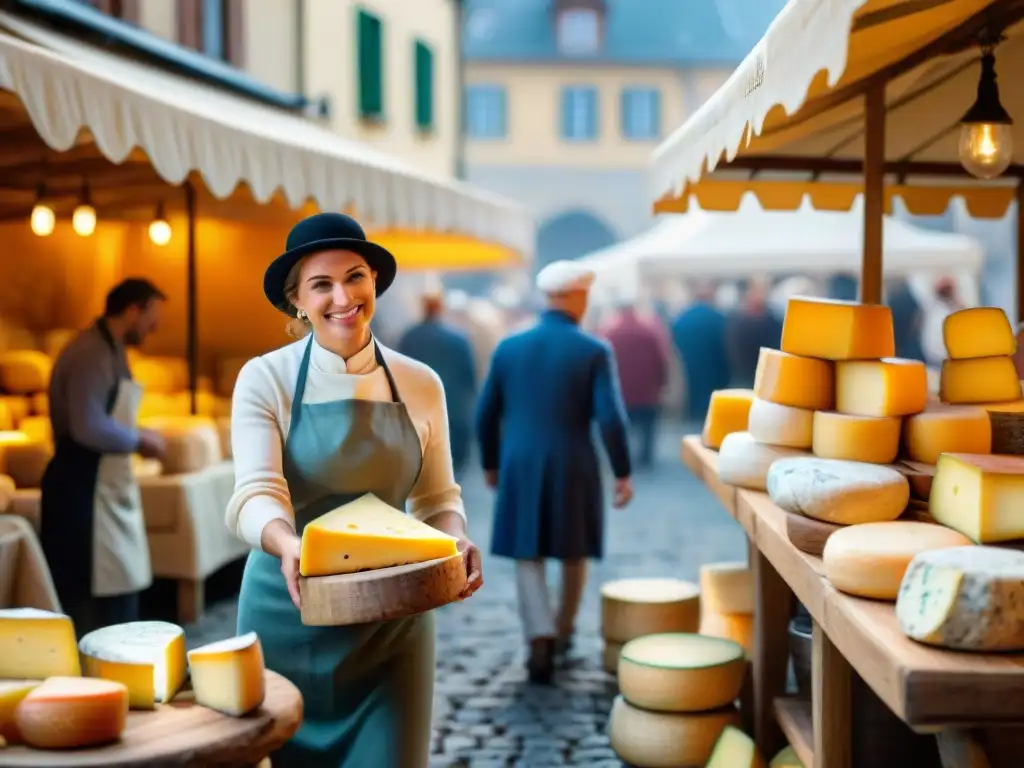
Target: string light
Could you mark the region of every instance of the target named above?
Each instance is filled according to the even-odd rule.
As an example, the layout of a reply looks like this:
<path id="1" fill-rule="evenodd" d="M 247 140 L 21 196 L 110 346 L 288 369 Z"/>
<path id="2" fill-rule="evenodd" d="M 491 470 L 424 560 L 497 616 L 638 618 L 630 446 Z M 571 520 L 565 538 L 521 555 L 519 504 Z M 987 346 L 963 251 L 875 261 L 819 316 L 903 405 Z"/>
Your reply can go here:
<path id="1" fill-rule="evenodd" d="M 73 229 L 79 236 L 86 237 L 90 236 L 94 233 L 97 223 L 97 217 L 96 212 L 91 203 L 91 198 L 89 189 L 87 183 L 83 183 L 82 193 L 79 204 L 74 210 L 72 218 L 72 225 Z"/>
<path id="2" fill-rule="evenodd" d="M 53 209 L 43 202 L 45 195 L 45 187 L 41 183 L 37 189 L 36 201 L 30 216 L 30 226 L 33 233 L 40 237 L 50 236 L 54 232 L 56 219 Z"/>
<path id="3" fill-rule="evenodd" d="M 163 203 L 161 202 L 157 206 L 153 221 L 150 224 L 148 230 L 149 237 L 152 243 L 158 246 L 166 246 L 170 241 L 172 237 L 172 230 L 170 224 L 166 221 Z"/>

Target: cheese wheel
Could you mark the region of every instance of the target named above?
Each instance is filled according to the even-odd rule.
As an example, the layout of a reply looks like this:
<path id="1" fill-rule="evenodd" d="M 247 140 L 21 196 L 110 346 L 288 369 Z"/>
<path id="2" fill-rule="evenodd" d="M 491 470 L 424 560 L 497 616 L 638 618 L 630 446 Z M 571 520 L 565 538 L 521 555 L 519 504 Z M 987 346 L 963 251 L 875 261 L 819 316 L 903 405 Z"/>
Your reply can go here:
<path id="1" fill-rule="evenodd" d="M 994 307 L 972 307 L 953 312 L 944 318 L 942 329 L 944 341 L 948 357 L 952 359 L 966 359 L 1013 355 L 1016 350 L 1016 340 L 1008 317 L 1002 309 Z"/>
<path id="2" fill-rule="evenodd" d="M 602 666 L 605 671 L 611 674 L 616 674 L 617 672 L 620 654 L 623 644 L 609 641 L 605 641 L 603 645 L 602 658 Z"/>
<path id="3" fill-rule="evenodd" d="M 968 406 L 946 406 L 929 409 L 905 419 L 903 429 L 903 450 L 906 457 L 914 461 L 932 465 L 936 465 L 940 453 L 987 454 L 991 452 L 992 438 L 991 420 L 985 408 Z"/>
<path id="4" fill-rule="evenodd" d="M 893 357 L 895 353 L 894 330 L 891 309 L 886 306 L 818 298 L 794 297 L 789 300 L 784 319 L 781 343 L 782 350 L 793 354 L 829 360 L 865 360 Z"/>
<path id="5" fill-rule="evenodd" d="M 739 729 L 733 726 L 726 726 L 715 745 L 705 768 L 764 768 L 765 764 L 764 760 L 757 749 L 752 738 Z"/>
<path id="6" fill-rule="evenodd" d="M 68 616 L 34 608 L 0 608 L 0 679 L 41 679 L 60 676 L 77 676 L 81 674 L 80 662 L 74 627 Z"/>
<path id="7" fill-rule="evenodd" d="M 701 435 L 702 442 L 707 448 L 718 449 L 726 436 L 732 433 L 745 431 L 747 427 L 747 420 L 753 397 L 753 390 L 739 389 L 725 389 L 713 391 Z"/>
<path id="8" fill-rule="evenodd" d="M 868 463 L 889 464 L 895 461 L 899 451 L 901 430 L 901 420 L 897 418 L 848 415 L 835 412 L 817 411 L 814 416 L 812 450 L 817 457 Z"/>
<path id="9" fill-rule="evenodd" d="M 207 417 L 180 417 L 148 418 L 140 421 L 141 426 L 159 431 L 166 441 L 166 452 L 162 464 L 166 475 L 182 474 L 203 470 L 223 460 L 219 435 L 215 422 Z"/>
<path id="10" fill-rule="evenodd" d="M 3 405 L 5 410 L 10 414 L 10 429 L 18 428 L 23 420 L 31 414 L 31 398 L 19 395 L 8 395 L 6 396 L 0 396 L 0 401 Z"/>
<path id="11" fill-rule="evenodd" d="M 878 360 L 844 361 L 836 363 L 836 410 L 841 413 L 862 416 L 885 417 L 905 416 L 923 411 L 928 399 L 928 383 L 926 366 L 921 361 L 896 358 Z"/>
<path id="12" fill-rule="evenodd" d="M 942 402 L 956 404 L 968 404 L 1006 402 L 1020 400 L 1022 391 L 1021 386 L 1012 357 L 1008 356 L 943 361 L 940 374 L 940 384 L 939 397 Z"/>
<path id="13" fill-rule="evenodd" d="M 142 355 L 135 355 L 130 361 L 130 367 L 133 378 L 147 393 L 168 395 L 180 391 L 188 386 L 187 360 L 177 358 Z"/>
<path id="14" fill-rule="evenodd" d="M 741 645 L 744 649 L 748 658 L 750 658 L 754 648 L 754 614 L 721 614 L 705 611 L 702 616 L 699 630 L 701 635 L 729 640 Z"/>
<path id="15" fill-rule="evenodd" d="M 751 569 L 743 562 L 721 562 L 702 565 L 700 569 L 700 583 L 702 611 L 723 614 L 747 614 L 754 612 L 754 587 Z"/>
<path id="16" fill-rule="evenodd" d="M 0 384 L 6 392 L 15 395 L 27 395 L 46 390 L 49 384 L 53 365 L 51 359 L 44 353 L 33 350 L 17 350 L 0 353 Z"/>
<path id="17" fill-rule="evenodd" d="M 19 681 L 0 681 L 0 738 L 10 744 L 19 743 L 21 739 L 16 725 L 15 714 L 18 704 L 34 689 L 39 686 L 42 681 Z"/>
<path id="18" fill-rule="evenodd" d="M 722 482 L 739 487 L 756 490 L 765 490 L 767 476 L 772 463 L 781 458 L 805 455 L 807 453 L 798 449 L 759 444 L 748 432 L 736 432 L 727 436 L 720 447 L 717 465 L 718 477 Z"/>
<path id="19" fill-rule="evenodd" d="M 31 442 L 53 443 L 52 431 L 50 419 L 46 416 L 28 416 L 21 420 L 18 426 L 18 430 L 26 435 Z"/>
<path id="20" fill-rule="evenodd" d="M 810 357 L 802 357 L 763 346 L 759 352 L 758 362 L 755 374 L 754 393 L 757 398 L 769 402 L 809 410 L 827 409 L 832 407 L 834 400 L 834 375 L 831 363 Z"/>
<path id="21" fill-rule="evenodd" d="M 643 709 L 662 712 L 701 712 L 725 706 L 737 698 L 746 674 L 747 664 L 743 647 L 733 641 L 696 634 L 653 634 L 637 638 L 624 645 L 619 658 L 618 673 L 619 688 L 627 702 Z"/>
<path id="22" fill-rule="evenodd" d="M 73 329 L 53 329 L 44 333 L 41 342 L 41 350 L 54 361 L 67 345 L 71 341 L 79 335 L 80 331 Z"/>
<path id="23" fill-rule="evenodd" d="M 86 634 L 79 643 L 86 675 L 120 682 L 128 688 L 130 708 L 152 710 L 156 704 L 170 701 L 184 685 L 186 674 L 185 638 L 182 627 L 163 621 L 139 621 L 109 626 Z"/>
<path id="24" fill-rule="evenodd" d="M 895 601 L 908 566 L 916 554 L 930 550 L 971 545 L 966 536 L 940 525 L 918 522 L 894 521 L 850 526 L 833 533 L 826 542 L 822 557 L 825 575 L 833 586 L 846 593 L 868 598 Z"/>
<path id="25" fill-rule="evenodd" d="M 991 543 L 1024 538 L 1024 477 L 1024 458 L 1015 456 L 979 455 L 944 453 L 939 457 L 929 499 L 929 511 L 935 521 L 969 536 L 977 543 Z"/>
<path id="26" fill-rule="evenodd" d="M 128 689 L 122 684 L 107 680 L 78 677 L 50 677 L 30 692 L 17 707 L 15 718 L 17 727 L 24 741 L 31 746 L 44 749 L 65 749 L 99 745 L 117 741 L 125 728 L 129 705 Z"/>
<path id="27" fill-rule="evenodd" d="M 769 768 L 810 768 L 803 765 L 792 746 L 788 745 L 775 755 L 769 764 Z"/>
<path id="28" fill-rule="evenodd" d="M 908 637 L 926 644 L 958 650 L 991 652 L 1024 650 L 1024 553 L 1014 550 L 980 546 L 968 546 L 922 552 L 913 558 L 903 579 L 897 600 L 896 613 L 901 628 Z"/>
<path id="29" fill-rule="evenodd" d="M 698 631 L 700 619 L 700 602 L 698 585 L 677 579 L 642 578 L 617 580 L 603 584 L 601 588 L 601 628 L 605 642 L 625 643 L 635 638 L 649 634 L 679 632 L 689 633 Z"/>
<path id="30" fill-rule="evenodd" d="M 261 645 L 255 632 L 209 644 L 186 652 L 196 703 L 230 716 L 241 717 L 256 709 L 263 703 L 265 696 L 265 668 Z"/>
<path id="31" fill-rule="evenodd" d="M 748 431 L 758 443 L 802 449 L 810 449 L 812 444 L 814 411 L 775 403 L 755 397 L 752 403 L 748 416 Z"/>
<path id="32" fill-rule="evenodd" d="M 846 461 L 801 457 L 781 459 L 774 463 L 768 475 L 767 490 L 773 502 L 782 509 L 836 525 L 846 525 L 894 520 L 902 514 L 910 498 L 909 483 L 903 475 L 890 467 Z"/>
<path id="33" fill-rule="evenodd" d="M 620 695 L 614 699 L 607 729 L 610 746 L 623 761 L 631 765 L 653 768 L 675 768 L 679 766 L 703 766 L 707 761 L 722 730 L 728 725 L 739 726 L 739 714 L 734 706 L 708 712 L 683 714 L 651 712 L 632 706 Z"/>
<path id="34" fill-rule="evenodd" d="M 33 441 L 28 439 L 23 443 L 13 443 L 2 448 L 2 455 L 3 471 L 12 478 L 17 488 L 41 488 L 42 477 L 53 455 L 53 446 L 47 442 Z"/>

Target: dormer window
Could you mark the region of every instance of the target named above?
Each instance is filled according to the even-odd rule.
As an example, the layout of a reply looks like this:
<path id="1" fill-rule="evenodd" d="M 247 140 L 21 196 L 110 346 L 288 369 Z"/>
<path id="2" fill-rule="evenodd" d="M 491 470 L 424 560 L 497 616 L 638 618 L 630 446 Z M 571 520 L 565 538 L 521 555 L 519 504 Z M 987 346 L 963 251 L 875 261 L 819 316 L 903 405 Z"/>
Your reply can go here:
<path id="1" fill-rule="evenodd" d="M 602 15 L 592 7 L 569 7 L 559 11 L 557 15 L 557 34 L 559 51 L 565 56 L 585 56 L 598 54 L 601 48 L 602 26 Z"/>

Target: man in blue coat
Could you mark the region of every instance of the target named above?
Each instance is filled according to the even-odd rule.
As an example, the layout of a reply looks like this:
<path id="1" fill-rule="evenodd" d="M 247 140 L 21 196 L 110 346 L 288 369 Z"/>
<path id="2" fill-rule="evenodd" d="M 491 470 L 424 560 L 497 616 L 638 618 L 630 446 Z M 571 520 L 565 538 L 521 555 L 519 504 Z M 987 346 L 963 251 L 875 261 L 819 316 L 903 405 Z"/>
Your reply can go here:
<path id="1" fill-rule="evenodd" d="M 633 496 L 626 421 L 613 354 L 608 344 L 579 330 L 578 324 L 585 312 L 594 272 L 571 261 L 550 263 L 537 277 L 537 287 L 546 295 L 548 307 L 537 325 L 503 340 L 496 349 L 477 409 L 477 434 L 487 483 L 497 490 L 492 553 L 515 559 L 520 613 L 530 648 L 528 665 L 531 681 L 545 683 L 551 682 L 555 655 L 569 649 L 586 577 L 587 559 L 603 557 L 604 503 L 600 466 L 592 437 L 592 424 L 597 422 L 615 477 L 614 507 L 623 508 Z M 547 557 L 563 561 L 561 601 L 557 616 L 549 603 L 544 564 Z"/>

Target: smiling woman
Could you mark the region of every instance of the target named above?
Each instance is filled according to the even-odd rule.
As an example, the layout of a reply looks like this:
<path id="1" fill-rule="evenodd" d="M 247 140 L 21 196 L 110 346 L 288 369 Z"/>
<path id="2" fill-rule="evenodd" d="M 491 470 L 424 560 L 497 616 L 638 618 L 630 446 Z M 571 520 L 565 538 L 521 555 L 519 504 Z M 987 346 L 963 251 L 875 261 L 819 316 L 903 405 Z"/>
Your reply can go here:
<path id="1" fill-rule="evenodd" d="M 366 346 L 370 339 L 369 324 L 375 309 L 375 285 L 377 273 L 362 256 L 352 251 L 332 250 L 302 258 L 291 268 L 284 286 L 285 297 L 296 310 L 296 316 L 287 326 L 288 333 L 295 338 L 303 338 L 312 329 L 316 330 L 318 340 L 328 348 L 346 358 Z"/>

